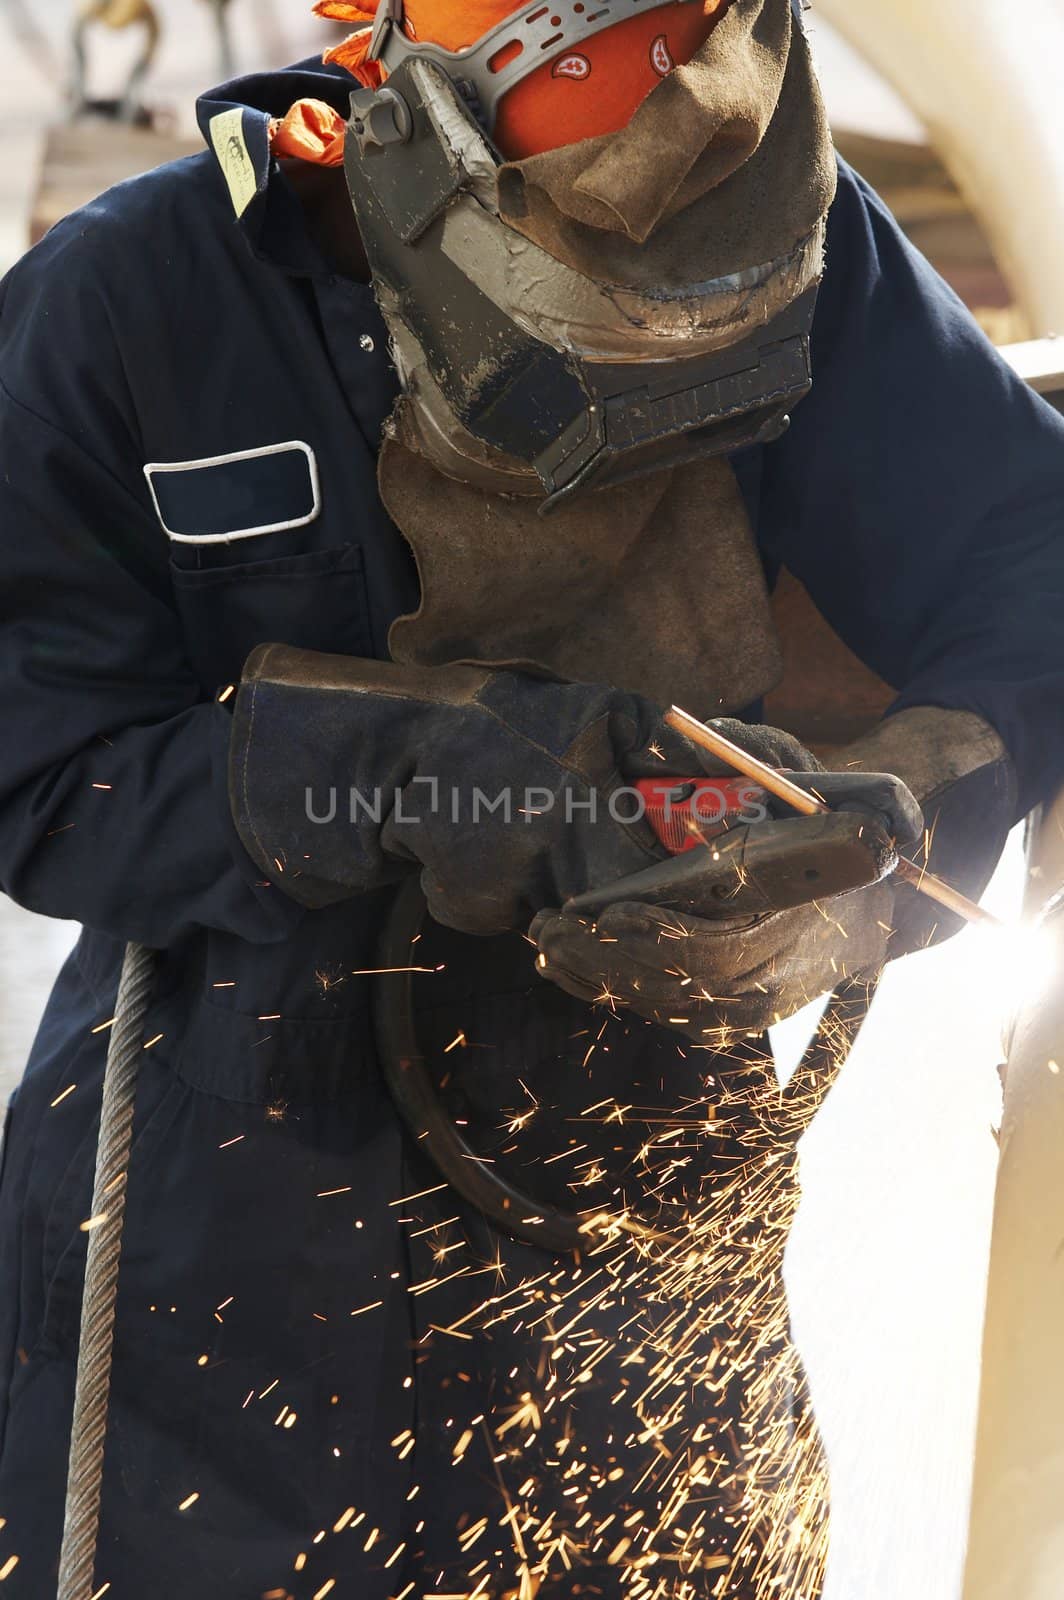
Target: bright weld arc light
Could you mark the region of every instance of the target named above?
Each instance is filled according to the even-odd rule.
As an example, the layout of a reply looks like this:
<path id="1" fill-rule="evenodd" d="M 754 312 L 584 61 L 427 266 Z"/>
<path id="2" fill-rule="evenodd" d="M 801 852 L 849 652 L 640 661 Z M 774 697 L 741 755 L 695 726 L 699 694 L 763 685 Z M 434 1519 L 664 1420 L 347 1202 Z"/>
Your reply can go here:
<path id="1" fill-rule="evenodd" d="M 1006 928 L 981 927 L 974 930 L 975 937 L 971 940 L 971 954 L 976 971 L 971 975 L 983 990 L 1000 996 L 1006 1018 L 1010 1019 L 1043 997 L 1051 986 L 1060 963 L 1060 939 L 1049 926 L 1039 922 L 1025 922 Z"/>

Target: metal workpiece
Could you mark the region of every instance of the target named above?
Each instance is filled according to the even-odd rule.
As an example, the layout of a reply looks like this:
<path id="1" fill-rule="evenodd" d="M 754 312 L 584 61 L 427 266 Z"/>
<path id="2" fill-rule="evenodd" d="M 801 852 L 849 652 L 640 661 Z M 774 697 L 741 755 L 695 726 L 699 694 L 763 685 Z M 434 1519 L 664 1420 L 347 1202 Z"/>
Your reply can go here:
<path id="1" fill-rule="evenodd" d="M 1058 1600 L 1064 1555 L 1060 1510 L 1064 1497 L 1064 1376 L 1059 1355 L 1064 1321 L 1064 982 L 1064 851 L 1061 846 L 1064 796 L 1031 828 L 1029 913 L 1037 914 L 1052 970 L 1051 982 L 1032 991 L 1014 1023 L 1009 1047 L 983 1346 L 981 1392 L 964 1600 Z"/>

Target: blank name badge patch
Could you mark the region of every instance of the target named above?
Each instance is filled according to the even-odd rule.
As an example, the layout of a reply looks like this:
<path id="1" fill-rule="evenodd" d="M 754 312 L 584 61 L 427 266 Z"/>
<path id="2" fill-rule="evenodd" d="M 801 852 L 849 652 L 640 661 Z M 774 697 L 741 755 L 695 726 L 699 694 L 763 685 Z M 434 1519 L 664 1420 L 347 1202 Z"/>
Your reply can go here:
<path id="1" fill-rule="evenodd" d="M 202 544 L 232 541 L 298 528 L 315 520 L 322 509 L 317 459 L 311 445 L 301 441 L 289 441 L 246 451 L 183 462 L 147 463 L 144 470 L 159 521 L 170 540 L 183 543 Z"/>

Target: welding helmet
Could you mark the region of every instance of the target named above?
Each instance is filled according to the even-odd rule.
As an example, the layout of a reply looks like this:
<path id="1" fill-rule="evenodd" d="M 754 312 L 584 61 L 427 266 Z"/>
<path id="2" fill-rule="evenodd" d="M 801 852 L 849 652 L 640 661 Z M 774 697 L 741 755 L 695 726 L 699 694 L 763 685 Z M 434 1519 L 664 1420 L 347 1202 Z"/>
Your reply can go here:
<path id="1" fill-rule="evenodd" d="M 769 256 L 752 260 L 739 249 L 734 270 L 720 271 L 719 251 L 708 244 L 721 198 L 715 187 L 683 207 L 683 189 L 645 232 L 623 225 L 621 238 L 568 217 L 548 240 L 522 221 L 521 193 L 529 171 L 550 198 L 549 163 L 566 161 L 566 149 L 593 153 L 607 137 L 631 138 L 638 124 L 652 129 L 654 98 L 688 55 L 696 57 L 721 20 L 742 39 L 749 67 L 771 38 L 786 42 L 788 82 L 808 59 L 798 0 L 555 0 L 530 0 L 457 49 L 426 36 L 428 22 L 448 8 L 420 0 L 380 0 L 371 28 L 360 34 L 345 159 L 348 186 L 423 453 L 444 473 L 490 492 L 537 494 L 545 510 L 579 489 L 612 483 L 777 437 L 810 385 L 809 334 L 822 267 L 825 204 L 814 207 L 796 238 L 784 235 Z M 537 83 L 558 138 L 578 129 L 584 142 L 527 154 L 544 122 L 528 92 Z M 617 92 L 604 64 L 639 59 L 640 69 L 616 74 Z M 686 95 L 706 94 L 707 72 L 692 69 Z M 665 254 L 678 210 L 688 211 L 673 250 Z M 649 189 L 654 185 L 654 150 L 641 154 Z M 499 14 L 500 6 L 462 6 L 467 31 L 471 12 Z M 698 206 L 705 207 L 705 250 L 698 242 Z M 575 86 L 585 91 L 585 100 L 556 98 Z"/>

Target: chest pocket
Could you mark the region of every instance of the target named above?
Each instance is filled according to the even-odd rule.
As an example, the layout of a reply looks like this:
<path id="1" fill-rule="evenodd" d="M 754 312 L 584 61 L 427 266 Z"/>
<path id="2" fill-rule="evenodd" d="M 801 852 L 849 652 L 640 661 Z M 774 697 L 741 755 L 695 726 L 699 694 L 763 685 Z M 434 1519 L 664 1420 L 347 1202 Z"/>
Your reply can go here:
<path id="1" fill-rule="evenodd" d="M 258 644 L 274 641 L 301 648 L 364 656 L 373 653 L 363 554 L 357 542 L 331 543 L 313 448 L 294 440 L 236 454 L 186 462 L 148 464 L 144 470 L 159 521 L 171 544 L 171 578 L 190 661 L 204 689 L 210 693 L 239 677 L 245 659 Z"/>

